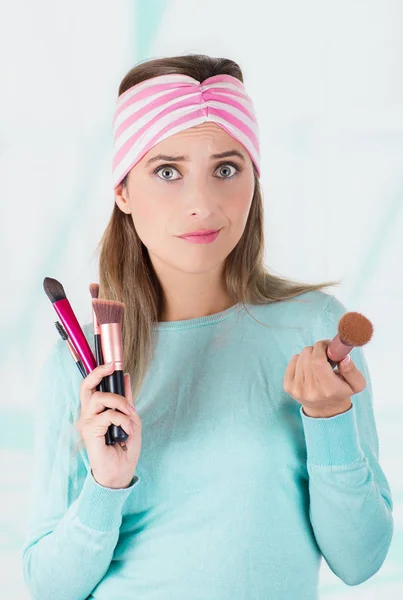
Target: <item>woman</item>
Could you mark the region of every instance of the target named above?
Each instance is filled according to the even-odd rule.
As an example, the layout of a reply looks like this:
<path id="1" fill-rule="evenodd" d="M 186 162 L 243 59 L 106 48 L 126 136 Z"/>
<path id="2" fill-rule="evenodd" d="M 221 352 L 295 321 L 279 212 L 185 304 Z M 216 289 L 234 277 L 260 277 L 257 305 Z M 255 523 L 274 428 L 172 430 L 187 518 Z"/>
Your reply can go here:
<path id="1" fill-rule="evenodd" d="M 354 348 L 349 365 L 340 364 L 336 373 L 326 360 L 326 349 L 346 308 L 323 288 L 335 282 L 304 286 L 269 274 L 263 264 L 263 210 L 260 181 L 258 129 L 251 99 L 246 93 L 240 68 L 231 60 L 191 55 L 147 61 L 134 67 L 121 82 L 114 122 L 113 213 L 100 245 L 100 298 L 125 302 L 123 331 L 127 397 L 94 390 L 109 367 L 98 367 L 79 385 L 79 377 L 61 340 L 46 363 L 36 424 L 35 470 L 29 529 L 23 551 L 24 578 L 34 598 L 66 600 L 96 599 L 186 600 L 312 600 L 317 597 L 318 576 L 322 555 L 334 573 L 348 585 L 356 585 L 376 574 L 389 549 L 393 528 L 391 491 L 380 465 L 369 375 L 362 349 Z M 126 450 L 104 444 L 104 434 L 112 421 L 130 431 Z M 218 230 L 203 243 L 182 236 L 200 230 Z M 72 430 L 79 431 L 84 448 L 74 452 Z M 90 324 L 85 329 L 89 342 L 92 337 Z"/>

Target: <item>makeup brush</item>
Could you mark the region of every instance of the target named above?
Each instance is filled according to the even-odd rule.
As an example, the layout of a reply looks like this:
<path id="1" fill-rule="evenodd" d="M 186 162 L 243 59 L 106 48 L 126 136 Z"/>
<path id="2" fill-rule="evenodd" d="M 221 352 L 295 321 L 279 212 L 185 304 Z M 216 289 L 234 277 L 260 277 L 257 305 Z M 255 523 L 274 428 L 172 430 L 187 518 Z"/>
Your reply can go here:
<path id="1" fill-rule="evenodd" d="M 114 362 L 114 372 L 104 378 L 107 380 L 109 392 L 118 394 L 125 397 L 124 380 L 122 336 L 121 325 L 125 307 L 124 303 L 116 301 L 93 298 L 92 303 L 101 332 L 101 344 L 103 357 L 106 362 Z M 128 438 L 128 434 L 119 426 L 111 424 L 109 428 L 111 431 L 111 439 L 116 442 L 123 442 Z"/>
<path id="2" fill-rule="evenodd" d="M 338 325 L 338 333 L 333 339 L 327 349 L 328 362 L 335 368 L 340 361 L 352 351 L 353 347 L 362 346 L 368 343 L 372 337 L 373 333 L 373 325 L 367 318 L 360 313 L 356 312 L 347 312 L 340 319 Z"/>
<path id="3" fill-rule="evenodd" d="M 56 279 L 45 277 L 43 283 L 44 290 L 51 301 L 73 345 L 84 365 L 88 373 L 92 371 L 96 366 L 96 362 L 90 347 L 75 315 L 67 298 L 62 284 Z"/>
<path id="4" fill-rule="evenodd" d="M 102 352 L 101 341 L 101 332 L 94 308 L 93 306 L 92 309 L 93 325 L 94 339 L 95 355 L 96 361 L 98 366 L 104 364 Z M 95 283 L 91 283 L 89 287 L 90 293 L 92 298 L 98 298 L 99 292 L 99 284 Z M 107 379 L 103 378 L 96 388 L 98 392 L 99 391 L 104 392 L 109 392 Z M 111 428 L 109 427 L 105 435 L 105 439 L 106 445 L 112 445 L 116 442 L 111 438 Z M 107 408 L 103 409 L 107 411 Z"/>
<path id="5" fill-rule="evenodd" d="M 68 337 L 67 333 L 59 321 L 57 321 L 54 323 L 59 334 L 64 341 L 66 341 L 69 351 L 75 362 L 84 379 L 87 375 L 85 368 L 82 363 L 79 356 L 76 351 Z"/>
<path id="6" fill-rule="evenodd" d="M 95 357 L 98 366 L 104 364 L 101 342 L 101 332 L 94 308 L 92 305 L 93 328 L 94 334 Z M 98 298 L 99 292 L 99 284 L 93 283 L 89 286 L 90 293 L 92 298 Z M 99 391 L 108 391 L 105 378 L 103 378 L 99 385 Z"/>

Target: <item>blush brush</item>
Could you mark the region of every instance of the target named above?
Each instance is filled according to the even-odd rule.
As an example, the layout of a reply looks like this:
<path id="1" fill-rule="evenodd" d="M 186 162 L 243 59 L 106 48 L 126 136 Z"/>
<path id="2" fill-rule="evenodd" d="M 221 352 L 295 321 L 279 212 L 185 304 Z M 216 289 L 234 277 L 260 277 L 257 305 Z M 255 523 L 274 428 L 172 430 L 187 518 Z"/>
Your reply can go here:
<path id="1" fill-rule="evenodd" d="M 373 336 L 373 325 L 365 316 L 357 312 L 347 312 L 340 319 L 338 325 L 338 332 L 327 348 L 327 359 L 334 369 L 342 359 L 349 354 L 354 347 L 366 345 Z"/>

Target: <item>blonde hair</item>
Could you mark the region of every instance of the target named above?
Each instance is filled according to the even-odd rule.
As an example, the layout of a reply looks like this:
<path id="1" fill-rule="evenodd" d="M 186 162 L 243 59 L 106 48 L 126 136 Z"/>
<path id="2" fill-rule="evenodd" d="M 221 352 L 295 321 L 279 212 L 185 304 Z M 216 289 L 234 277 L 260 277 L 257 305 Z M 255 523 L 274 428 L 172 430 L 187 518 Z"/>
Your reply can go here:
<path id="1" fill-rule="evenodd" d="M 134 399 L 138 393 L 153 352 L 153 324 L 160 319 L 163 303 L 163 291 L 150 260 L 147 249 L 139 238 L 134 226 L 131 214 L 123 213 L 115 202 L 110 220 L 97 247 L 100 252 L 99 263 L 99 298 L 120 301 L 126 305 L 122 327 L 123 348 L 125 371 L 130 372 Z M 339 284 L 336 280 L 319 284 L 307 284 L 289 280 L 269 273 L 264 264 L 264 216 L 262 194 L 255 167 L 255 187 L 248 219 L 241 239 L 226 259 L 223 274 L 227 291 L 234 303 L 264 304 L 286 300 L 307 292 Z M 119 87 L 119 95 L 134 85 L 154 76 L 174 73 L 186 74 L 200 81 L 217 74 L 229 74 L 243 81 L 242 72 L 238 64 L 229 59 L 196 54 L 188 54 L 183 56 L 159 58 L 139 63 L 126 74 Z M 123 187 L 127 184 L 127 175 L 122 182 Z"/>

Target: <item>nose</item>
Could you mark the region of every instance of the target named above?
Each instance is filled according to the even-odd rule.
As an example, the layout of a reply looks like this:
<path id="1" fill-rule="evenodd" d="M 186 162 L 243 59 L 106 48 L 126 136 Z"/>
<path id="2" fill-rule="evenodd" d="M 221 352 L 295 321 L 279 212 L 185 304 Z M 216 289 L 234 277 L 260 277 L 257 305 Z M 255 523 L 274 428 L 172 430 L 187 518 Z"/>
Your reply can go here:
<path id="1" fill-rule="evenodd" d="M 189 184 L 184 191 L 184 202 L 187 213 L 196 213 L 205 218 L 214 212 L 218 200 L 217 193 L 205 178 L 201 177 Z"/>

